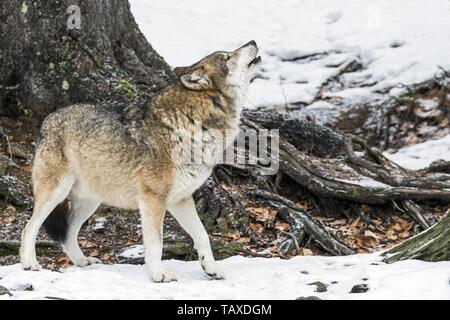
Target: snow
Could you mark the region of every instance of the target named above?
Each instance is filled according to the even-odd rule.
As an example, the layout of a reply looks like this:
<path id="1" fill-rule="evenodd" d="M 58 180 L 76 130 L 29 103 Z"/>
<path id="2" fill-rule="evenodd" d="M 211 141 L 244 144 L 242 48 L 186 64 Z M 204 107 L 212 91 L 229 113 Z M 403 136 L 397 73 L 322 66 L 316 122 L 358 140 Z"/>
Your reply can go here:
<path id="1" fill-rule="evenodd" d="M 404 167 L 412 170 L 416 170 L 424 168 L 430 165 L 433 161 L 441 159 L 448 161 L 450 161 L 450 134 L 439 139 L 426 141 L 426 142 L 406 147 L 400 150 L 394 154 L 390 154 L 386 152 L 383 154 L 391 160 Z"/>
<path id="2" fill-rule="evenodd" d="M 120 256 L 125 258 L 129 258 L 133 259 L 138 258 L 144 258 L 145 254 L 144 247 L 141 245 L 136 245 L 132 246 L 123 251 Z"/>
<path id="3" fill-rule="evenodd" d="M 450 34 L 450 0 L 425 1 L 421 0 L 368 0 L 364 1 L 350 0 L 287 0 L 283 1 L 235 0 L 222 1 L 194 0 L 190 1 L 176 0 L 131 0 L 131 8 L 142 31 L 153 46 L 171 66 L 189 65 L 215 50 L 232 50 L 252 39 L 258 42 L 263 60 L 263 69 L 251 87 L 247 103 L 248 107 L 279 105 L 298 102 L 310 103 L 321 85 L 331 76 L 336 74 L 342 65 L 355 59 L 362 64 L 362 69 L 347 73 L 342 77 L 345 86 L 342 91 L 330 92 L 324 94 L 360 101 L 380 98 L 379 91 L 387 91 L 399 84 L 411 84 L 431 79 L 440 66 L 449 70 Z M 400 92 L 394 88 L 391 93 Z"/>
<path id="4" fill-rule="evenodd" d="M 95 224 L 93 228 L 93 230 L 101 230 L 105 228 L 105 224 L 107 221 L 108 220 L 104 217 L 100 217 L 95 220 Z"/>
<path id="5" fill-rule="evenodd" d="M 388 185 L 383 183 L 376 180 L 371 179 L 367 177 L 361 177 L 359 180 L 355 181 L 356 180 L 337 179 L 337 181 L 340 181 L 352 184 L 369 188 L 378 189 L 387 189 L 392 187 Z"/>
<path id="6" fill-rule="evenodd" d="M 361 254 L 344 257 L 299 256 L 286 261 L 276 258 L 248 258 L 236 256 L 218 262 L 228 277 L 223 281 L 211 281 L 203 272 L 198 262 L 188 262 L 173 260 L 164 261 L 164 265 L 179 276 L 177 282 L 162 284 L 153 283 L 149 278 L 146 267 L 142 265 L 96 265 L 82 268 L 73 267 L 57 272 L 43 270 L 38 272 L 24 271 L 17 265 L 0 267 L 0 285 L 9 289 L 12 296 L 2 295 L 0 299 L 47 299 L 52 298 L 75 299 L 249 299 L 295 299 L 301 297 L 316 296 L 322 299 L 450 299 L 450 262 L 431 263 L 415 260 L 402 261 L 389 265 L 380 262 L 380 257 L 376 254 Z M 370 289 L 365 293 L 350 293 L 353 285 L 366 284 Z M 315 292 L 316 287 L 308 284 L 319 281 L 328 286 L 327 291 L 322 293 Z"/>

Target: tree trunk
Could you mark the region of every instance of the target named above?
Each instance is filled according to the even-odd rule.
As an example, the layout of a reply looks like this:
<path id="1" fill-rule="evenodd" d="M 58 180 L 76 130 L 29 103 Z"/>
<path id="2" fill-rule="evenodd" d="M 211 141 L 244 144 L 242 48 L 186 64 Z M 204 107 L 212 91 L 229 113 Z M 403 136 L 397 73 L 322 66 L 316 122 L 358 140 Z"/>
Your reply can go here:
<path id="1" fill-rule="evenodd" d="M 68 0 L 51 1 L 10 0 L 0 2 L 0 93 L 0 111 L 9 115 L 17 115 L 23 108 L 30 109 L 41 117 L 58 108 L 79 102 L 102 103 L 113 105 L 132 102 L 138 104 L 146 101 L 163 88 L 173 79 L 173 72 L 163 59 L 148 43 L 140 31 L 131 13 L 128 1 L 119 0 L 99 1 Z M 80 9 L 80 30 L 74 22 L 76 11 L 67 10 L 72 5 L 77 5 Z"/>
<path id="2" fill-rule="evenodd" d="M 418 259 L 432 262 L 450 260 L 450 209 L 440 221 L 430 228 L 400 244 L 392 248 L 383 254 L 385 256 L 384 261 L 388 263 L 392 263 L 398 261 L 408 259 Z"/>

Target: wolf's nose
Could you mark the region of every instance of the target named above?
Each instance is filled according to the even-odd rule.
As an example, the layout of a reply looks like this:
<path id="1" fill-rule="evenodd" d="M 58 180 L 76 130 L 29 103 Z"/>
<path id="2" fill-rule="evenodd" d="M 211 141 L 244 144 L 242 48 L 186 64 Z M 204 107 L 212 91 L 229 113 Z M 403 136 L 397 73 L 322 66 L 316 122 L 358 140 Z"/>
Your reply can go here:
<path id="1" fill-rule="evenodd" d="M 255 40 L 251 40 L 249 43 L 248 42 L 246 46 L 251 46 L 249 45 L 257 47 L 257 44 Z"/>

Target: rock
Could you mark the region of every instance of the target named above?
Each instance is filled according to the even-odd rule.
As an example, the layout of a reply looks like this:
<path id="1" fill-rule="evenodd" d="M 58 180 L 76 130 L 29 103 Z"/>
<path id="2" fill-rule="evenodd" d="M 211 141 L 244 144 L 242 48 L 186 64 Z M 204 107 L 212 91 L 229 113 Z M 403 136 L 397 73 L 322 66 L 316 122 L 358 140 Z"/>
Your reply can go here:
<path id="1" fill-rule="evenodd" d="M 14 157 L 27 160 L 26 159 L 28 158 L 28 153 L 24 146 L 18 144 L 12 143 L 14 144 L 9 144 L 7 148 L 7 154 L 11 154 Z"/>
<path id="2" fill-rule="evenodd" d="M 429 166 L 428 169 L 428 171 L 432 172 L 449 173 L 450 175 L 450 161 L 446 161 L 441 159 L 442 160 L 437 160 L 432 162 Z"/>
<path id="3" fill-rule="evenodd" d="M 368 291 L 369 289 L 368 285 L 366 284 L 359 284 L 354 286 L 353 286 L 350 292 L 351 293 L 364 293 Z"/>
<path id="4" fill-rule="evenodd" d="M 301 274 L 309 274 L 309 272 L 307 271 L 301 271 Z"/>
<path id="5" fill-rule="evenodd" d="M 93 230 L 96 231 L 101 231 L 105 229 L 105 224 L 107 221 L 106 217 L 99 217 L 95 219 L 95 225 L 93 226 Z"/>
<path id="6" fill-rule="evenodd" d="M 221 217 L 220 217 L 216 219 L 217 225 L 219 229 L 223 230 L 227 230 L 228 228 L 228 224 L 225 218 Z"/>
<path id="7" fill-rule="evenodd" d="M 164 246 L 164 255 L 165 257 L 176 258 L 185 257 L 192 253 L 192 248 L 184 243 L 180 242 L 176 242 L 172 243 L 173 242 L 167 242 Z"/>
<path id="8" fill-rule="evenodd" d="M 281 243 L 279 247 L 279 251 L 283 254 L 286 255 L 293 250 L 295 244 L 294 243 L 292 240 L 293 239 L 287 239 Z"/>
<path id="9" fill-rule="evenodd" d="M 320 297 L 314 296 L 309 296 L 305 297 L 300 297 L 295 300 L 323 300 L 319 298 Z"/>
<path id="10" fill-rule="evenodd" d="M 321 282 L 317 281 L 315 282 L 307 284 L 310 285 L 315 285 L 316 287 L 316 292 L 320 293 L 328 291 L 327 290 L 328 285 L 325 284 Z"/>
<path id="11" fill-rule="evenodd" d="M 2 286 L 0 286 L 0 296 L 3 295 L 5 295 L 12 296 L 8 289 Z"/>
<path id="12" fill-rule="evenodd" d="M 8 202 L 20 207 L 24 207 L 28 206 L 31 202 L 31 198 L 27 194 L 26 187 L 20 180 L 15 177 L 11 176 L 0 176 L 0 199 L 4 199 Z"/>

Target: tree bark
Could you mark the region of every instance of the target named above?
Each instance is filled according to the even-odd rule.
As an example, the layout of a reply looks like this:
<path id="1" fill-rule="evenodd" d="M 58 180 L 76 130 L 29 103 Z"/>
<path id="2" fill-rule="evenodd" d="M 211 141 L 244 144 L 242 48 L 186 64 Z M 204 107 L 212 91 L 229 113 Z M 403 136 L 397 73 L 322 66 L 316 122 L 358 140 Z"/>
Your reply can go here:
<path id="1" fill-rule="evenodd" d="M 446 261 L 450 260 L 450 209 L 441 220 L 433 226 L 419 234 L 392 248 L 383 254 L 385 257 L 383 261 L 390 263 L 407 259 L 416 259 L 433 262 L 440 261 Z"/>
<path id="2" fill-rule="evenodd" d="M 75 103 L 85 102 L 115 105 L 132 102 L 138 104 L 146 101 L 163 88 L 174 78 L 173 72 L 163 59 L 148 43 L 140 31 L 131 13 L 128 1 L 119 0 L 99 1 L 69 0 L 51 1 L 10 0 L 0 2 L 0 91 L 0 111 L 9 115 L 16 115 L 24 108 L 30 109 L 39 116 L 43 116 L 59 108 Z M 67 12 L 70 5 L 78 5 L 81 12 L 81 29 L 68 27 L 71 15 Z"/>

